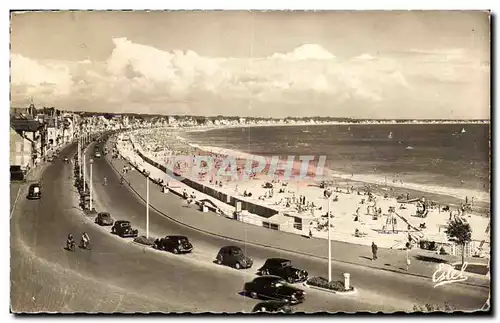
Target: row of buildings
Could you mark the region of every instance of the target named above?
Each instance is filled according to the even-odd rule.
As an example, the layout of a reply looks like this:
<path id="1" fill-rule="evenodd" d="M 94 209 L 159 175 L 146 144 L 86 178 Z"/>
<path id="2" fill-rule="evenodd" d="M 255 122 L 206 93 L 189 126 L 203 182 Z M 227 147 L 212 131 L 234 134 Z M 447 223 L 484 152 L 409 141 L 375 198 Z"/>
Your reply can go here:
<path id="1" fill-rule="evenodd" d="M 47 160 L 59 149 L 72 142 L 81 134 L 92 132 L 97 132 L 127 127 L 128 122 L 119 117 L 107 118 L 100 116 L 87 116 L 80 113 L 60 111 L 54 108 L 37 108 L 32 104 L 26 108 L 11 108 L 10 115 L 10 164 L 11 172 L 25 173 L 30 169 Z"/>

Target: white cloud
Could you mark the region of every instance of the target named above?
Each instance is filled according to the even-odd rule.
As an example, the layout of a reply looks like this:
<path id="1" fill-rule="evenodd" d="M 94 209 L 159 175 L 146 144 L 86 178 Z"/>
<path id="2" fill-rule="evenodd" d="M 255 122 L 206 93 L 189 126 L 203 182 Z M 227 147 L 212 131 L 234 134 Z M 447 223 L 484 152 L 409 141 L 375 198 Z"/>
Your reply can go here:
<path id="1" fill-rule="evenodd" d="M 449 104 L 468 113 L 488 114 L 489 107 L 478 107 L 475 98 L 467 97 L 462 93 L 489 93 L 489 71 L 487 62 L 477 61 L 466 52 L 458 50 L 423 51 L 413 50 L 404 54 L 379 54 L 375 57 L 366 53 L 351 59 L 340 59 L 319 45 L 309 44 L 300 46 L 287 53 L 276 53 L 266 57 L 254 58 L 210 58 L 201 56 L 193 51 L 165 51 L 149 46 L 136 44 L 125 38 L 113 39 L 115 47 L 106 61 L 89 61 L 69 62 L 37 61 L 17 54 L 12 54 L 12 99 L 14 104 L 26 102 L 26 97 L 33 96 L 36 102 L 52 106 L 56 104 L 69 106 L 92 110 L 101 109 L 105 110 L 136 109 L 141 106 L 156 113 L 179 113 L 195 109 L 189 113 L 199 114 L 224 112 L 238 114 L 236 105 L 252 101 L 252 111 L 259 111 L 273 115 L 293 114 L 326 115 L 354 115 L 370 117 L 400 117 L 397 113 L 421 113 L 424 118 L 428 112 L 435 113 L 435 107 Z M 441 96 L 427 95 L 430 81 L 439 83 Z M 457 90 L 457 83 L 461 83 L 466 90 Z M 471 105 L 477 107 L 476 111 L 470 109 Z M 314 107 L 308 104 L 314 99 Z"/>
<path id="2" fill-rule="evenodd" d="M 281 53 L 276 53 L 271 56 L 271 58 L 287 60 L 293 61 L 302 60 L 325 60 L 334 59 L 335 56 L 319 45 L 313 44 L 305 44 L 295 49 L 291 52 L 283 54 Z"/>

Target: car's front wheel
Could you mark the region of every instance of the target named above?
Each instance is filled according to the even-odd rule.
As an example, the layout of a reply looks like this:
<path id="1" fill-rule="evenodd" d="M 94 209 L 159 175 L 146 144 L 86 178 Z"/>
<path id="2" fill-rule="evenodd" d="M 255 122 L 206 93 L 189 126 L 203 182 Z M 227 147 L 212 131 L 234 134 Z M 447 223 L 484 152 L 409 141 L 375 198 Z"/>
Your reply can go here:
<path id="1" fill-rule="evenodd" d="M 256 292 L 252 291 L 251 293 L 250 291 L 250 297 L 254 299 L 257 299 L 258 298 L 258 294 Z"/>
<path id="2" fill-rule="evenodd" d="M 294 283 L 294 281 L 293 277 L 290 276 L 288 277 L 287 278 L 288 283 Z"/>
<path id="3" fill-rule="evenodd" d="M 264 275 L 269 275 L 269 270 L 265 269 L 261 271 L 261 275 L 266 276 Z"/>
<path id="4" fill-rule="evenodd" d="M 176 248 L 174 248 L 173 251 L 174 254 L 179 254 L 179 250 Z"/>
<path id="5" fill-rule="evenodd" d="M 241 267 L 240 263 L 238 262 L 236 262 L 234 267 L 236 268 L 234 269 L 240 269 Z"/>

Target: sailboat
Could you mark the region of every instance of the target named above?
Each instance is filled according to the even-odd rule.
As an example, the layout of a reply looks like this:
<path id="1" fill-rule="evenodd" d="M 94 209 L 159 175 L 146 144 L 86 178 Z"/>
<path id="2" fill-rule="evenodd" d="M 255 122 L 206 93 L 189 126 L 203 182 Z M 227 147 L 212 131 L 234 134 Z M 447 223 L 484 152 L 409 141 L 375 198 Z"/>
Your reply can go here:
<path id="1" fill-rule="evenodd" d="M 389 139 L 392 139 L 392 132 L 390 132 L 388 136 Z"/>
<path id="2" fill-rule="evenodd" d="M 461 133 L 465 133 L 467 131 L 463 128 L 462 127 Z"/>
<path id="3" fill-rule="evenodd" d="M 348 128 L 348 131 L 352 130 L 351 129 L 350 125 Z"/>

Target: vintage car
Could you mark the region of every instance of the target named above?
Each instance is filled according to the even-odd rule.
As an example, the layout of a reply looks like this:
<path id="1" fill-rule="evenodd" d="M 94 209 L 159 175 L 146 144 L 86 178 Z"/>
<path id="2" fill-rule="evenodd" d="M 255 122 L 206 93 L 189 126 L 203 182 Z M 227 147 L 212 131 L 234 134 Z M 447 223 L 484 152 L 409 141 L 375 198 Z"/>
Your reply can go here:
<path id="1" fill-rule="evenodd" d="M 99 151 L 95 151 L 94 157 L 96 158 L 100 158 L 101 156 L 101 152 Z"/>
<path id="2" fill-rule="evenodd" d="M 108 212 L 99 212 L 96 218 L 95 219 L 95 223 L 102 226 L 109 226 L 113 225 L 114 222 L 112 218 Z"/>
<path id="3" fill-rule="evenodd" d="M 306 294 L 303 290 L 287 284 L 281 277 L 275 276 L 262 276 L 254 279 L 253 281 L 245 283 L 244 288 L 245 294 L 255 299 L 262 298 L 266 298 L 275 300 L 286 301 L 291 304 L 297 304 L 303 302 Z"/>
<path id="4" fill-rule="evenodd" d="M 299 269 L 293 267 L 291 261 L 287 259 L 279 258 L 268 258 L 265 263 L 257 272 L 261 275 L 275 275 L 280 277 L 284 279 L 289 283 L 302 282 L 307 280 L 308 276 L 307 271 Z"/>
<path id="5" fill-rule="evenodd" d="M 25 179 L 25 172 L 20 166 L 14 165 L 16 166 L 10 166 L 10 177 L 11 181 L 24 181 Z"/>
<path id="6" fill-rule="evenodd" d="M 293 309 L 287 301 L 263 301 L 265 302 L 260 302 L 254 306 L 252 312 L 277 313 L 293 313 Z"/>
<path id="7" fill-rule="evenodd" d="M 130 237 L 137 237 L 138 235 L 138 230 L 132 228 L 130 221 L 122 220 L 117 220 L 119 221 L 115 221 L 111 231 L 114 234 L 116 234 L 123 238 Z"/>
<path id="8" fill-rule="evenodd" d="M 34 183 L 29 186 L 27 198 L 30 199 L 40 199 L 41 197 L 41 187 L 40 183 Z"/>
<path id="9" fill-rule="evenodd" d="M 69 158 L 66 156 L 64 156 L 63 160 L 65 163 L 69 163 Z"/>
<path id="10" fill-rule="evenodd" d="M 245 268 L 250 268 L 253 264 L 253 260 L 250 258 L 244 255 L 243 251 L 239 247 L 235 246 L 226 246 L 221 248 L 216 257 L 217 264 L 221 265 L 221 264 L 236 268 L 237 269 Z"/>
<path id="11" fill-rule="evenodd" d="M 171 236 L 166 236 L 162 238 L 156 239 L 153 246 L 155 249 L 168 251 L 172 252 L 176 254 L 183 253 L 188 253 L 193 250 L 193 246 L 189 241 L 187 237 L 179 235 L 169 235 Z"/>

